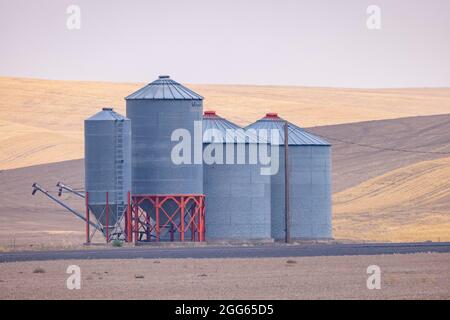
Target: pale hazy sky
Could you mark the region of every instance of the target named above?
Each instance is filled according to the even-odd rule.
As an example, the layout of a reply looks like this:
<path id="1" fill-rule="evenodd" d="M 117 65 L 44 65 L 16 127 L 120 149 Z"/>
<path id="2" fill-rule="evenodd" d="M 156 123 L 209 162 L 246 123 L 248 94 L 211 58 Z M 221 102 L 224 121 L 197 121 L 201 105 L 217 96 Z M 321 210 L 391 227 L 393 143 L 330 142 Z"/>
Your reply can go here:
<path id="1" fill-rule="evenodd" d="M 450 86 L 450 0 L 309 0 L 158 0 L 0 0 L 0 76 L 39 77 L 37 78 L 145 82 L 151 81 L 159 74 L 169 74 L 178 81 L 186 83 L 219 83 L 264 84 L 347 87 L 417 87 Z M 70 30 L 66 27 L 67 7 L 73 3 L 81 8 L 81 30 Z M 381 7 L 381 30 L 369 30 L 366 25 L 367 16 L 366 9 L 370 4 Z"/>

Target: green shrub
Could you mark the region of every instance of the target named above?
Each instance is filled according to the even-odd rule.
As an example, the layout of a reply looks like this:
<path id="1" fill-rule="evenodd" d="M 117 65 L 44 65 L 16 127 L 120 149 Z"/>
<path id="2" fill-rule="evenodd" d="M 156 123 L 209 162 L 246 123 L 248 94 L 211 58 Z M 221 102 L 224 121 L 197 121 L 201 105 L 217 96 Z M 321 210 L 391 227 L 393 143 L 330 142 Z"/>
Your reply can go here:
<path id="1" fill-rule="evenodd" d="M 123 241 L 116 239 L 112 241 L 111 244 L 114 247 L 122 247 L 123 245 Z"/>
<path id="2" fill-rule="evenodd" d="M 43 268 L 39 267 L 37 269 L 36 267 L 33 271 L 33 273 L 45 273 L 46 272 Z"/>

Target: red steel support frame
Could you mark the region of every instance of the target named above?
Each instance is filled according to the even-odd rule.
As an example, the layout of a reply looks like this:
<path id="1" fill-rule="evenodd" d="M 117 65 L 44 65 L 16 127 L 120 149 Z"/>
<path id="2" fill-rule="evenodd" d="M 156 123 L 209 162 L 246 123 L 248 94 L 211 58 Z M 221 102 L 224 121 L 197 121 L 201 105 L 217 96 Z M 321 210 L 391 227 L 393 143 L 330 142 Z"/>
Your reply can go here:
<path id="1" fill-rule="evenodd" d="M 205 202 L 205 198 L 204 196 L 201 200 L 200 213 L 200 240 L 201 242 L 205 241 L 205 215 L 206 209 Z"/>
<path id="2" fill-rule="evenodd" d="M 189 195 L 133 195 L 131 198 L 131 207 L 134 211 L 133 225 L 134 229 L 135 243 L 142 241 L 148 242 L 151 241 L 160 241 L 162 236 L 162 230 L 167 230 L 169 241 L 175 241 L 174 233 L 179 233 L 178 241 L 185 241 L 185 232 L 191 231 L 190 241 L 205 241 L 205 195 L 187 194 Z M 142 208 L 144 201 L 147 211 Z M 131 225 L 127 227 L 131 228 Z"/>
<path id="3" fill-rule="evenodd" d="M 184 220 L 185 214 L 185 201 L 183 196 L 180 201 L 180 208 L 181 212 L 180 213 L 182 218 L 180 220 L 180 228 L 181 226 L 180 235 L 180 241 L 184 241 L 185 225 L 185 218 Z"/>
<path id="4" fill-rule="evenodd" d="M 128 242 L 133 242 L 133 232 L 138 232 L 138 230 L 133 230 L 133 206 L 131 192 L 128 192 L 128 202 L 124 212 L 122 212 L 124 220 L 124 227 L 121 232 L 125 233 L 124 241 Z M 111 239 L 110 216 L 109 197 L 109 193 L 107 190 L 105 193 L 106 200 L 105 203 L 105 223 L 103 226 L 105 233 L 106 242 L 109 243 Z M 90 218 L 89 197 L 89 192 L 85 192 L 85 220 L 86 224 L 85 228 L 86 236 L 86 244 L 90 244 L 92 236 L 90 232 L 90 226 L 91 222 Z M 113 226 L 115 231 L 117 226 L 117 221 L 115 226 Z"/>
<path id="5" fill-rule="evenodd" d="M 126 228 L 125 226 L 126 234 L 126 238 L 127 242 L 132 242 L 132 217 L 131 198 L 131 192 L 128 192 L 127 199 L 127 204 L 126 223 Z"/>
<path id="6" fill-rule="evenodd" d="M 156 226 L 155 224 L 156 235 L 156 239 L 160 240 L 160 223 L 159 219 L 160 207 L 160 203 L 159 198 L 158 196 L 155 200 L 155 216 L 156 214 L 155 220 Z"/>
<path id="7" fill-rule="evenodd" d="M 139 223 L 140 225 L 139 218 L 139 208 L 135 203 L 133 207 L 135 215 L 134 222 L 134 227 L 135 237 L 134 241 L 136 245 L 139 240 Z"/>

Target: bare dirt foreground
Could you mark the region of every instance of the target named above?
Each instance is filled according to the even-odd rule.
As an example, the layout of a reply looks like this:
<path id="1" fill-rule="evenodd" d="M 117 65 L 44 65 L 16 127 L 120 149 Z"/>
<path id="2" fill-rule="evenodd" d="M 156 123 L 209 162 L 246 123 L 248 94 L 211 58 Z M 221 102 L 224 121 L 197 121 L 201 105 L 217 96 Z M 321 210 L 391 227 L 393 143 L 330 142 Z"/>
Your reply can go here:
<path id="1" fill-rule="evenodd" d="M 450 299 L 450 254 L 433 254 L 324 257 L 244 259 L 172 259 L 150 260 L 85 260 L 8 263 L 0 264 L 0 299 Z M 82 282 L 80 290 L 68 290 L 66 286 L 66 270 L 69 265 L 80 265 Z M 368 290 L 366 284 L 368 276 L 367 269 L 371 265 L 378 265 L 381 269 L 381 290 Z"/>

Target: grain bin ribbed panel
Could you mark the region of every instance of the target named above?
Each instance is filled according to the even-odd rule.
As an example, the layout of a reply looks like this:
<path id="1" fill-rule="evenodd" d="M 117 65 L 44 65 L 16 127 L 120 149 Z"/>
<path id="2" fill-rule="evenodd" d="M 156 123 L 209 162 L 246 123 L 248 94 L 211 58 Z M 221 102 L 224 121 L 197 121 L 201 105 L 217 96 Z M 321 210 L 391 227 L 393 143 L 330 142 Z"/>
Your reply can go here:
<path id="1" fill-rule="evenodd" d="M 102 111 L 85 120 L 85 189 L 88 193 L 89 207 L 96 218 L 102 225 L 105 225 L 106 219 L 106 192 L 108 192 L 109 198 L 109 225 L 114 226 L 121 217 L 127 204 L 127 194 L 131 189 L 131 124 L 130 120 L 112 110 L 112 108 L 104 108 Z"/>
<path id="2" fill-rule="evenodd" d="M 270 176 L 260 174 L 261 164 L 248 164 L 249 143 L 256 143 L 257 139 L 243 133 L 242 129 L 231 122 L 218 116 L 213 112 L 206 112 L 203 121 L 203 127 L 204 135 L 203 139 L 204 149 L 210 147 L 223 149 L 223 164 L 210 164 L 204 163 L 204 190 L 206 197 L 206 239 L 211 240 L 234 239 L 244 240 L 271 239 L 270 198 Z M 246 164 L 236 164 L 238 148 L 246 154 Z M 223 136 L 223 142 L 214 143 L 213 134 L 211 130 L 215 130 Z M 234 155 L 233 163 L 225 163 L 228 151 L 232 148 Z M 226 130 L 237 130 L 241 129 L 241 133 L 238 132 L 236 140 Z M 230 145 L 224 146 L 226 141 Z"/>
<path id="3" fill-rule="evenodd" d="M 151 83 L 130 95 L 126 99 L 127 116 L 132 122 L 132 165 L 133 181 L 132 186 L 133 194 L 160 194 L 164 195 L 179 194 L 203 194 L 203 175 L 202 164 L 174 164 L 171 159 L 171 150 L 177 142 L 171 142 L 171 135 L 175 129 L 186 129 L 192 136 L 191 147 L 194 151 L 194 122 L 202 120 L 202 110 L 203 98 L 199 95 L 166 76 L 160 76 L 158 80 Z"/>
<path id="4" fill-rule="evenodd" d="M 327 239 L 332 238 L 331 188 L 331 145 L 323 139 L 312 134 L 293 124 L 289 123 L 288 131 L 289 135 L 290 195 L 290 207 L 292 220 L 291 229 L 291 237 L 301 239 Z M 285 197 L 284 178 L 285 174 L 284 167 L 284 121 L 275 114 L 268 114 L 266 117 L 246 127 L 258 130 L 264 129 L 268 130 L 274 129 L 279 131 L 280 139 L 280 171 L 271 178 L 271 220 L 272 238 L 277 239 L 283 239 L 285 235 Z"/>

